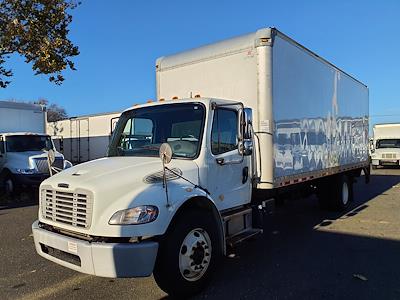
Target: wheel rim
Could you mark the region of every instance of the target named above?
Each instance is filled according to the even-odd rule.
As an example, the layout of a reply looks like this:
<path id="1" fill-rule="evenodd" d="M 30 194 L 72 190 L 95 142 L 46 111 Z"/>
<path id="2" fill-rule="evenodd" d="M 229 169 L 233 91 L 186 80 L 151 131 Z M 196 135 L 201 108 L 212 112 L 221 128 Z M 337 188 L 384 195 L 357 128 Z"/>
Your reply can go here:
<path id="1" fill-rule="evenodd" d="M 345 206 L 348 202 L 349 198 L 349 193 L 348 186 L 347 182 L 343 182 L 342 191 L 342 201 Z"/>
<path id="2" fill-rule="evenodd" d="M 200 228 L 198 228 L 189 232 L 183 241 L 180 248 L 179 259 L 179 268 L 182 275 L 186 280 L 191 281 L 195 281 L 200 279 L 205 273 L 210 264 L 212 251 L 210 238 L 207 232 Z"/>
<path id="3" fill-rule="evenodd" d="M 5 182 L 5 190 L 6 194 L 11 194 L 13 192 L 14 188 L 14 187 L 13 183 L 11 179 L 7 179 Z"/>

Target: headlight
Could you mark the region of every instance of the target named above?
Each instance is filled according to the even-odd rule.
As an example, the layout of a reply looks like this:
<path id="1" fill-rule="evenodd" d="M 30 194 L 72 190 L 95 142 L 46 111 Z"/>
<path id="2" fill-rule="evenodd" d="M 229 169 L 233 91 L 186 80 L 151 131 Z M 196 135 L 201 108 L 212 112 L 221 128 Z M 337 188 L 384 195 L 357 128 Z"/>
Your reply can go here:
<path id="1" fill-rule="evenodd" d="M 119 211 L 114 214 L 109 221 L 109 225 L 124 225 L 139 224 L 143 224 L 153 222 L 157 218 L 158 214 L 158 207 L 149 205 L 143 205 L 145 206 L 140 206 L 124 210 Z"/>
<path id="2" fill-rule="evenodd" d="M 20 174 L 29 175 L 31 175 L 35 173 L 35 169 L 16 169 L 16 172 Z"/>
<path id="3" fill-rule="evenodd" d="M 72 167 L 73 165 L 70 161 L 66 160 L 64 160 L 64 165 L 63 169 L 67 169 Z"/>

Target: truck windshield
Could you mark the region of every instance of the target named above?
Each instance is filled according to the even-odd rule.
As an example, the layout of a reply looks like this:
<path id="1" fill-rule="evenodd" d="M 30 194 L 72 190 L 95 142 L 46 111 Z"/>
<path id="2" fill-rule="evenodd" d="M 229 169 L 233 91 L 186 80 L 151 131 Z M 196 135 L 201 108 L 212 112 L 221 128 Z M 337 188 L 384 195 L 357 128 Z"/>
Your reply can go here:
<path id="1" fill-rule="evenodd" d="M 129 111 L 122 114 L 114 132 L 108 155 L 113 156 L 159 156 L 159 149 L 162 143 L 168 142 L 173 150 L 173 157 L 178 158 L 187 158 L 192 159 L 197 157 L 200 148 L 205 116 L 205 110 L 204 105 L 197 103 L 183 103 L 181 104 L 170 104 L 141 108 Z"/>
<path id="2" fill-rule="evenodd" d="M 48 150 L 53 148 L 52 142 L 50 136 L 30 135 L 17 135 L 13 136 L 7 136 L 6 141 L 6 148 L 7 152 L 16 152 L 35 151 Z"/>
<path id="3" fill-rule="evenodd" d="M 379 148 L 400 148 L 400 139 L 382 139 L 377 141 L 376 146 L 377 150 Z"/>

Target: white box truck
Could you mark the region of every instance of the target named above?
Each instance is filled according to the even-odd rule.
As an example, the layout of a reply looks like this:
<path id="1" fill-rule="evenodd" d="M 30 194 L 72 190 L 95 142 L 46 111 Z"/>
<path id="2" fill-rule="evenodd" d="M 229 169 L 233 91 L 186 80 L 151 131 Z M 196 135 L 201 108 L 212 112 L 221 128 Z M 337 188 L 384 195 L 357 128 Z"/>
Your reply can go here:
<path id="1" fill-rule="evenodd" d="M 112 133 L 115 127 L 121 112 L 113 112 L 111 113 L 104 113 L 74 117 L 54 122 L 48 122 L 47 127 L 47 133 L 52 136 L 56 148 L 63 154 L 65 158 L 75 164 L 85 162 L 106 156 Z"/>
<path id="2" fill-rule="evenodd" d="M 107 157 L 76 166 L 43 182 L 40 188 L 40 202 L 39 219 L 32 226 L 37 253 L 47 259 L 80 272 L 106 277 L 139 277 L 153 274 L 158 285 L 170 295 L 186 296 L 199 292 L 210 279 L 220 256 L 227 253 L 227 248 L 261 232 L 264 207 L 288 194 L 317 192 L 323 206 L 344 210 L 353 196 L 352 189 L 354 178 L 369 170 L 368 143 L 368 88 L 360 82 L 273 28 L 265 28 L 253 33 L 158 59 L 156 65 L 158 101 L 130 108 L 122 113 L 113 136 Z"/>
<path id="3" fill-rule="evenodd" d="M 15 192 L 16 188 L 23 186 L 39 186 L 42 181 L 49 176 L 50 172 L 47 160 L 47 151 L 51 149 L 55 150 L 54 146 L 50 137 L 46 133 L 46 110 L 44 106 L 16 102 L 0 101 L 0 186 L 5 194 L 11 194 Z M 64 160 L 63 155 L 55 151 L 55 159 L 53 167 L 61 169 L 71 165 Z"/>
<path id="4" fill-rule="evenodd" d="M 400 124 L 393 124 L 377 124 L 373 126 L 373 137 L 371 151 L 371 160 L 372 168 L 376 169 L 379 166 L 400 166 Z"/>

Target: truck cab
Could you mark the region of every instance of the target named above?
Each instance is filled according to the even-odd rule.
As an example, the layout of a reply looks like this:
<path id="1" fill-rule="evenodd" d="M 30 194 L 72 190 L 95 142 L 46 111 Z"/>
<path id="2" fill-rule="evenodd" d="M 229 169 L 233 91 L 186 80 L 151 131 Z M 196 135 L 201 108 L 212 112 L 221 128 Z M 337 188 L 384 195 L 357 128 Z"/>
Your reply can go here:
<path id="1" fill-rule="evenodd" d="M 400 137 L 398 138 L 386 138 L 378 139 L 374 142 L 372 150 L 371 148 L 371 153 L 372 167 L 376 169 L 379 166 L 387 166 L 391 165 L 398 166 L 400 165 Z"/>
<path id="2" fill-rule="evenodd" d="M 85 273 L 106 277 L 131 277 L 155 275 L 158 284 L 169 292 L 190 293 L 203 286 L 220 255 L 225 251 L 225 238 L 251 232 L 251 209 L 247 206 L 251 203 L 252 181 L 251 138 L 249 134 L 251 125 L 251 113 L 238 102 L 198 98 L 145 104 L 125 111 L 121 116 L 114 132 L 107 157 L 78 165 L 45 180 L 40 187 L 40 199 L 39 220 L 32 225 L 37 252 L 42 256 L 57 263 Z M 171 150 L 171 161 L 165 167 L 159 156 L 160 146 L 168 144 Z M 246 110 L 247 123 L 243 121 Z"/>
<path id="3" fill-rule="evenodd" d="M 50 175 L 48 163 L 47 151 L 52 150 L 55 152 L 55 160 L 52 166 L 61 170 L 69 166 L 68 162 L 64 161 L 64 156 L 56 151 L 50 136 L 44 134 L 40 134 L 24 132 L 18 132 L 14 133 L 0 133 L 0 184 L 3 188 L 6 194 L 11 194 L 15 191 L 17 187 L 26 186 L 39 186 L 42 181 Z"/>
<path id="4" fill-rule="evenodd" d="M 371 157 L 372 168 L 376 169 L 379 166 L 400 166 L 400 124 L 376 124 L 373 128 L 374 137 L 370 145 Z"/>

